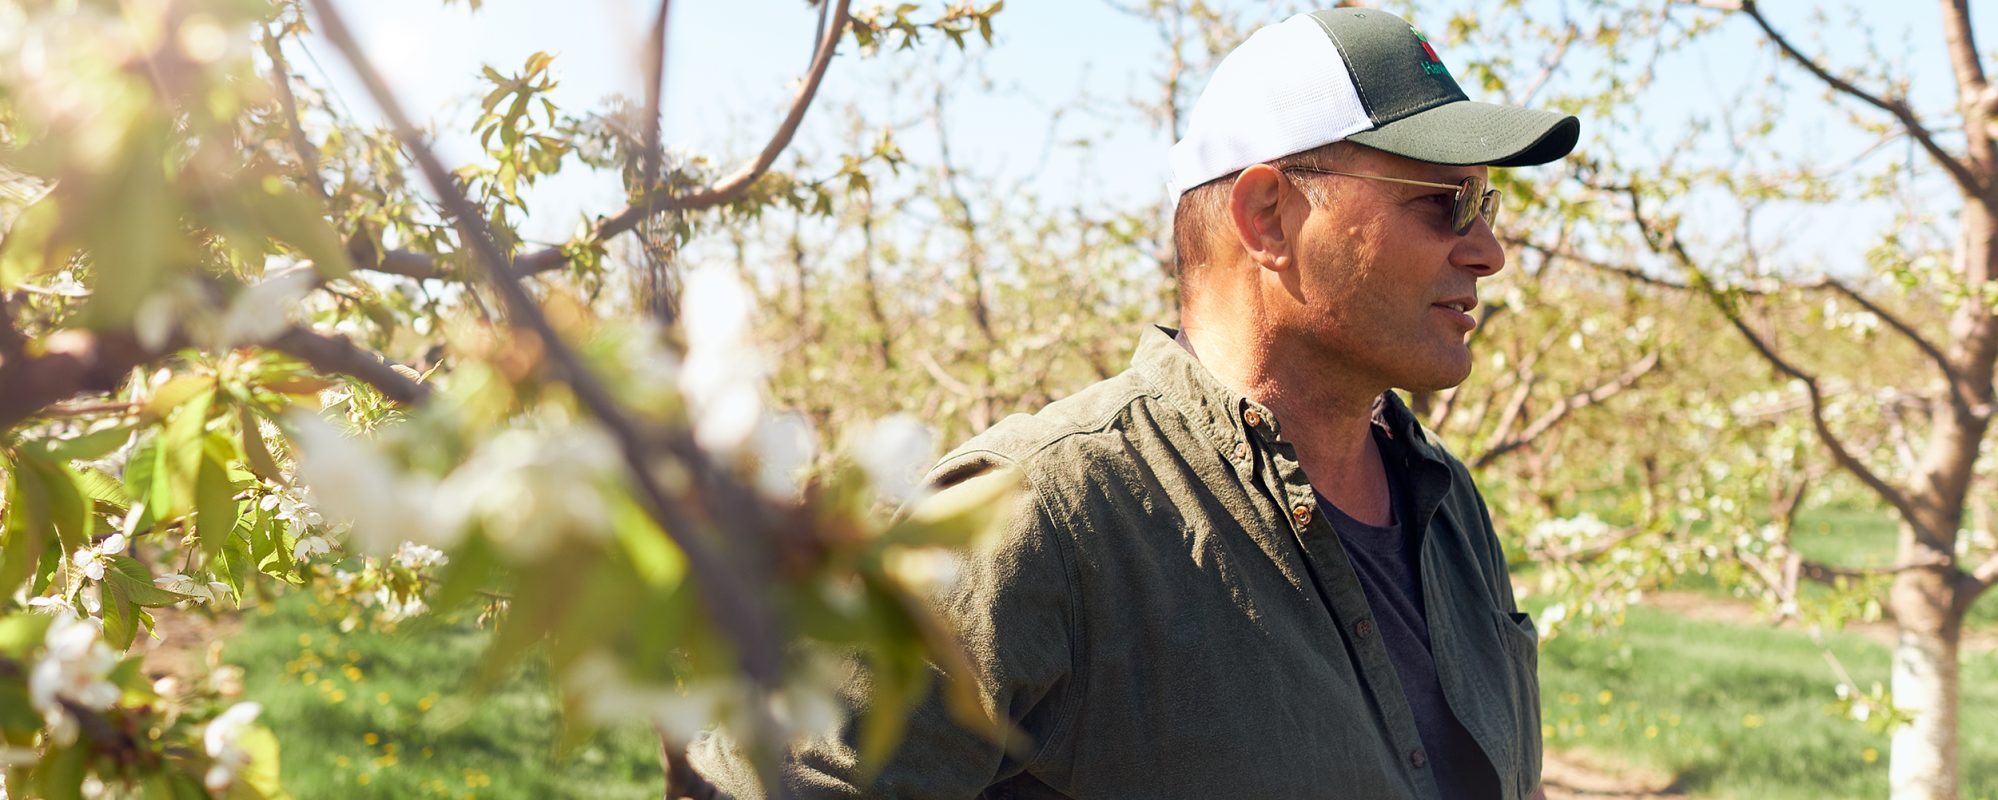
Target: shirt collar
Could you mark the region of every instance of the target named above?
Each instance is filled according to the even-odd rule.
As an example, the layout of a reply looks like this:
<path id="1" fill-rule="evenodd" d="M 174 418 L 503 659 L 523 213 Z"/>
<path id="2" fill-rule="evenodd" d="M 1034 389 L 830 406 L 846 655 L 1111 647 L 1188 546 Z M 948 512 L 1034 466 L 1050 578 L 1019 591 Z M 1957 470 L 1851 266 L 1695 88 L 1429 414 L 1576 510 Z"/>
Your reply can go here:
<path id="1" fill-rule="evenodd" d="M 1274 439 L 1281 433 L 1281 423 L 1270 409 L 1224 386 L 1200 361 L 1182 331 L 1154 325 L 1143 331 L 1131 367 L 1146 377 L 1155 389 L 1155 395 L 1177 407 L 1200 433 L 1208 437 L 1222 452 L 1230 452 L 1243 438 Z M 1441 463 L 1443 458 L 1409 409 L 1392 390 L 1376 398 L 1372 410 L 1373 422 L 1392 440 L 1408 448 L 1412 454 L 1424 460 Z"/>

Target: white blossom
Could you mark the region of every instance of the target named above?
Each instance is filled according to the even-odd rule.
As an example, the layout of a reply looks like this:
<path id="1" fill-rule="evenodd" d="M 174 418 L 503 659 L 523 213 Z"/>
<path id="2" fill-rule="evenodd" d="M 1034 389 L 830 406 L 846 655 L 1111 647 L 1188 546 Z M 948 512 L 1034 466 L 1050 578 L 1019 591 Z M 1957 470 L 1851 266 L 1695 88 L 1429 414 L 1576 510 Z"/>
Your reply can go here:
<path id="1" fill-rule="evenodd" d="M 688 343 L 687 357 L 677 379 L 687 401 L 697 442 L 705 448 L 732 454 L 751 436 L 763 411 L 762 382 L 766 374 L 766 360 L 752 342 L 750 320 L 753 298 L 737 277 L 718 270 L 700 270 L 688 275 L 682 294 L 682 319 Z"/>
<path id="2" fill-rule="evenodd" d="M 448 563 L 448 558 L 443 552 L 435 548 L 413 542 L 405 542 L 398 549 L 394 557 L 395 563 L 411 571 L 420 571 L 428 567 L 441 566 Z"/>
<path id="3" fill-rule="evenodd" d="M 31 704 L 44 716 L 56 741 L 65 745 L 75 742 L 79 724 L 64 706 L 63 700 L 94 710 L 105 710 L 117 701 L 121 693 L 107 678 L 117 663 L 116 653 L 103 641 L 101 630 L 91 622 L 58 615 L 45 634 L 46 651 L 33 667 L 28 681 Z"/>
<path id="4" fill-rule="evenodd" d="M 539 557 L 568 535 L 608 536 L 610 520 L 600 488 L 622 465 L 617 444 L 608 433 L 593 425 L 577 425 L 551 430 L 508 429 L 486 441 L 438 486 L 434 501 L 450 518 L 478 520 L 487 535 L 517 560 Z M 412 541 L 437 543 L 435 537 L 409 536 Z"/>
<path id="5" fill-rule="evenodd" d="M 377 588 L 371 598 L 380 609 L 379 616 L 383 621 L 394 622 L 419 616 L 428 610 L 427 605 L 419 595 L 411 593 L 407 598 L 400 597 L 386 585 Z"/>
<path id="6" fill-rule="evenodd" d="M 295 543 L 293 551 L 294 561 L 303 562 L 312 556 L 329 554 L 332 545 L 329 540 L 321 536 L 314 534 L 300 537 Z"/>
<path id="7" fill-rule="evenodd" d="M 286 310 L 294 307 L 301 298 L 312 289 L 318 278 L 311 268 L 300 267 L 284 270 L 238 292 L 223 315 L 214 342 L 216 351 L 224 350 L 230 347 L 263 343 L 281 333 L 288 324 Z"/>
<path id="8" fill-rule="evenodd" d="M 79 549 L 72 554 L 72 562 L 84 576 L 93 581 L 100 581 L 104 579 L 106 564 L 111 556 L 122 553 L 126 548 L 126 537 L 121 533 L 113 533 L 95 546 Z"/>
<path id="9" fill-rule="evenodd" d="M 564 678 L 563 686 L 580 700 L 579 711 L 586 719 L 599 724 L 635 720 L 649 723 L 674 740 L 688 741 L 717 720 L 725 724 L 740 713 L 739 700 L 746 693 L 738 683 L 718 680 L 687 682 L 682 690 L 662 685 L 645 685 L 633 682 L 613 658 L 601 652 L 591 652 L 578 659 Z"/>
<path id="10" fill-rule="evenodd" d="M 167 591 L 189 596 L 194 603 L 205 603 L 225 598 L 232 592 L 227 584 L 217 581 L 200 582 L 190 576 L 179 573 L 169 573 L 154 578 L 155 585 Z"/>
<path id="11" fill-rule="evenodd" d="M 293 418 L 298 454 L 298 475 L 311 489 L 327 517 L 350 526 L 356 541 L 366 553 L 385 553 L 404 541 L 416 540 L 446 546 L 456 542 L 460 534 L 458 519 L 442 513 L 434 482 L 421 474 L 405 473 L 366 443 L 345 436 L 316 416 L 301 414 Z"/>
<path id="12" fill-rule="evenodd" d="M 212 792 L 220 794 L 228 789 L 242 769 L 250 765 L 253 756 L 242 747 L 242 738 L 261 711 L 261 704 L 254 702 L 242 702 L 232 706 L 209 723 L 203 733 L 204 748 L 211 759 L 211 765 L 204 777 L 204 785 Z"/>
<path id="13" fill-rule="evenodd" d="M 757 486 L 767 496 L 784 499 L 796 499 L 802 491 L 801 474 L 810 465 L 816 450 L 816 438 L 810 422 L 803 415 L 793 412 L 767 416 L 758 423 L 754 446 L 758 464 Z"/>
<path id="14" fill-rule="evenodd" d="M 930 430 L 914 417 L 907 414 L 897 414 L 879 420 L 857 435 L 853 455 L 880 496 L 897 504 L 906 503 L 917 495 L 922 477 L 934 458 L 934 437 Z"/>

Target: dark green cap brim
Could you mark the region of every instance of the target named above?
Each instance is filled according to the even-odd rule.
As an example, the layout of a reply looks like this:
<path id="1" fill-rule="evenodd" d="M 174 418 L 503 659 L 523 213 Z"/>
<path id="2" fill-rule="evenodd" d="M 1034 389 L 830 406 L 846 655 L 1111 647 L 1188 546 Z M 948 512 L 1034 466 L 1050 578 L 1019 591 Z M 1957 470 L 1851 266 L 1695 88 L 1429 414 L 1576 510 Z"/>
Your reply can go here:
<path id="1" fill-rule="evenodd" d="M 1551 112 L 1468 101 L 1446 103 L 1411 115 L 1375 129 L 1350 135 L 1347 139 L 1369 147 L 1424 162 L 1448 165 L 1531 166 L 1559 160 L 1573 150 L 1579 138 L 1579 122 L 1575 117 Z"/>

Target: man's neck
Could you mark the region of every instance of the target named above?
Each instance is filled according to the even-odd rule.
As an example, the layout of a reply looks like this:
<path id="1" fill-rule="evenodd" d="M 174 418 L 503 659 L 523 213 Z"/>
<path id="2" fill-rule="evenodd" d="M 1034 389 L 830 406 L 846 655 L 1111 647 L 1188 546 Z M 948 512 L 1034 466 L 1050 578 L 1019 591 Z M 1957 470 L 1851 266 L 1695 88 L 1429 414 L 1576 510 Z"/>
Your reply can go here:
<path id="1" fill-rule="evenodd" d="M 1368 385 L 1327 365 L 1314 364 L 1304 370 L 1280 357 L 1281 343 L 1242 337 L 1238 331 L 1219 326 L 1209 327 L 1189 321 L 1184 334 L 1201 362 L 1223 385 L 1269 408 L 1282 423 L 1283 435 L 1295 446 L 1301 464 L 1316 489 L 1348 515 L 1363 522 L 1383 524 L 1390 518 L 1386 479 L 1378 447 L 1371 433 L 1374 402 L 1387 388 Z"/>

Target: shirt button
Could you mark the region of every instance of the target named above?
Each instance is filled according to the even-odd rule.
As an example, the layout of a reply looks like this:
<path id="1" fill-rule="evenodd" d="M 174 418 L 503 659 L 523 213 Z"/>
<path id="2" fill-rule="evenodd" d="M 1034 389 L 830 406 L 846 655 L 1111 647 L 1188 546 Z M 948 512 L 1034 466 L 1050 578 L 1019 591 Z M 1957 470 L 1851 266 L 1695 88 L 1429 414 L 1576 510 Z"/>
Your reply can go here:
<path id="1" fill-rule="evenodd" d="M 1300 525 L 1307 525 L 1311 522 L 1313 514 L 1310 505 L 1300 504 L 1293 508 L 1293 519 Z"/>
<path id="2" fill-rule="evenodd" d="M 1260 427 L 1264 421 L 1262 414 L 1254 408 L 1250 408 L 1243 412 L 1243 420 L 1249 427 L 1253 428 Z"/>
<path id="3" fill-rule="evenodd" d="M 1354 624 L 1354 633 L 1357 638 L 1362 639 L 1368 639 L 1374 632 L 1374 625 L 1369 619 L 1362 619 Z"/>
<path id="4" fill-rule="evenodd" d="M 1417 769 L 1425 768 L 1427 761 L 1426 755 L 1423 750 L 1419 748 L 1411 751 L 1409 758 L 1411 765 Z"/>
<path id="5" fill-rule="evenodd" d="M 1248 459 L 1249 455 L 1249 448 L 1246 442 L 1237 442 L 1234 449 L 1234 456 L 1239 461 L 1244 461 Z"/>

